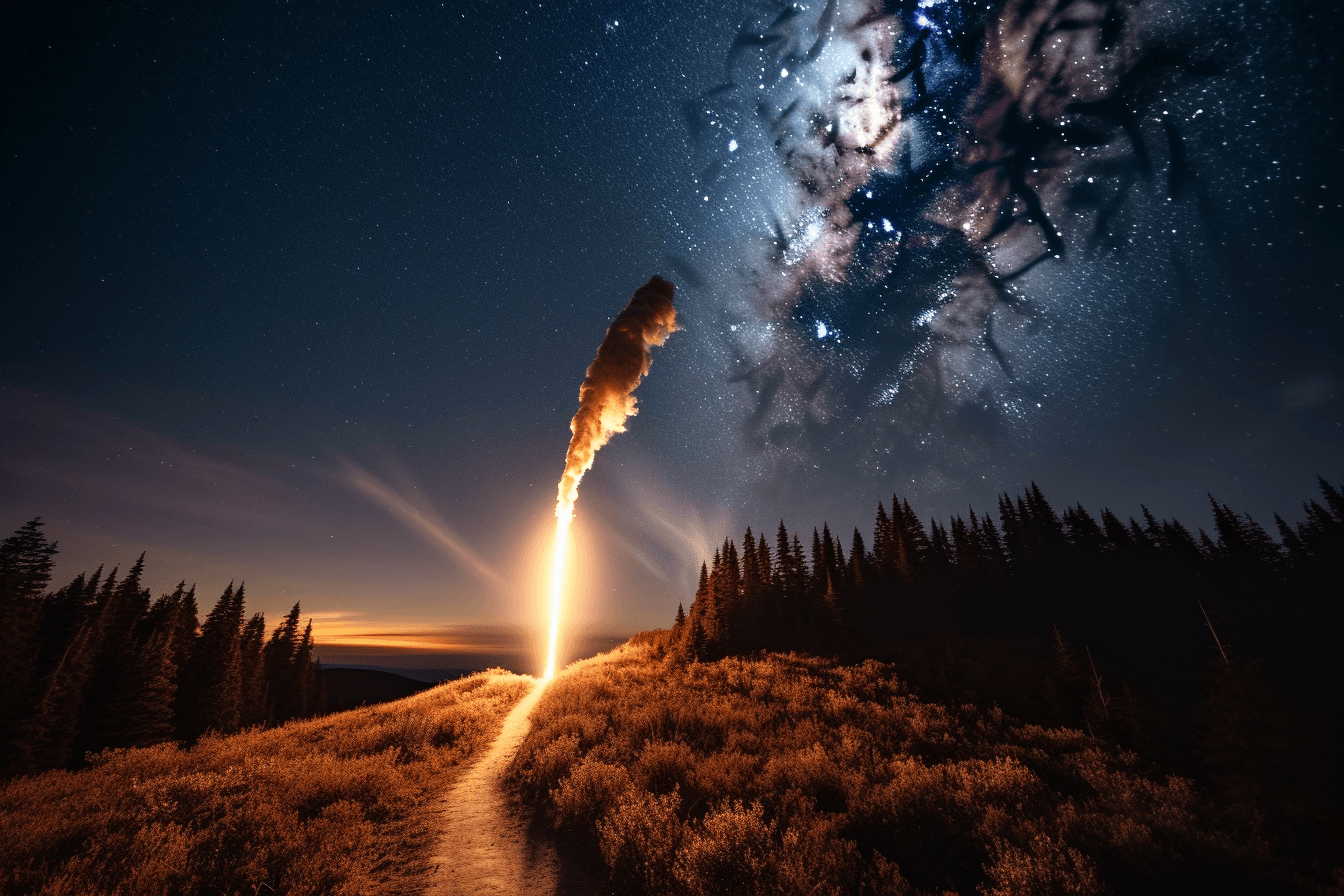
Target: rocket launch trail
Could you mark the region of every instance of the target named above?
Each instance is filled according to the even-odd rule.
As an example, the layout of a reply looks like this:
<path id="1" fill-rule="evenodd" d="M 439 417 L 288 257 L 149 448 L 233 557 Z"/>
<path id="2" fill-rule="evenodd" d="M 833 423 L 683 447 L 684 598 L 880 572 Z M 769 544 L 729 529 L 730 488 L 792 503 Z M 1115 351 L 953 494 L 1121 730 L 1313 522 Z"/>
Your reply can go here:
<path id="1" fill-rule="evenodd" d="M 552 567 L 549 610 L 549 629 L 545 679 L 555 676 L 558 634 L 563 600 L 563 585 L 570 524 L 581 478 L 591 468 L 597 451 L 615 434 L 624 431 L 627 418 L 637 413 L 634 391 L 651 366 L 651 346 L 661 346 L 677 327 L 673 304 L 674 284 L 656 275 L 636 291 L 630 301 L 611 324 L 588 369 L 579 393 L 579 408 L 570 424 L 572 435 L 559 485 L 556 509 L 557 526 Z"/>

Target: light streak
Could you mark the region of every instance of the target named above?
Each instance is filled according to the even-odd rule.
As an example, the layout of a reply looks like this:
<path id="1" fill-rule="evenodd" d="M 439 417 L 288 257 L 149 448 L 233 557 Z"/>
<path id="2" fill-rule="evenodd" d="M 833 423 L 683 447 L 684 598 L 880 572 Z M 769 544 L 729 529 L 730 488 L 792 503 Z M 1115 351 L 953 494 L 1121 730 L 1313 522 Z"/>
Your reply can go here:
<path id="1" fill-rule="evenodd" d="M 580 406 L 570 425 L 572 436 L 558 490 L 556 510 L 557 526 L 552 566 L 547 657 L 544 678 L 550 680 L 555 674 L 560 621 L 562 617 L 568 533 L 581 479 L 592 466 L 596 453 L 615 433 L 624 432 L 627 419 L 637 413 L 634 391 L 651 364 L 650 347 L 662 345 L 677 326 L 672 300 L 675 289 L 672 283 L 655 276 L 635 293 L 627 306 L 612 322 L 580 389 Z"/>
<path id="2" fill-rule="evenodd" d="M 549 628 L 546 665 L 543 678 L 550 681 L 554 676 L 556 668 L 558 634 L 563 606 L 564 584 L 570 525 L 572 518 L 572 507 L 563 510 L 557 506 L 557 522 L 552 565 L 549 610 Z"/>

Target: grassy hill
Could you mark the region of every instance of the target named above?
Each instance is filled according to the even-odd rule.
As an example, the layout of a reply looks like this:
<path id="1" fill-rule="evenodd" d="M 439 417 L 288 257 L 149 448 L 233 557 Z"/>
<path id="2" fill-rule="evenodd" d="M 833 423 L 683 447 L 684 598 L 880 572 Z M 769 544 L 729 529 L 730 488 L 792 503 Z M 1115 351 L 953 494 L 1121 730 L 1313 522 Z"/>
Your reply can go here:
<path id="1" fill-rule="evenodd" d="M 1290 867 L 1256 813 L 1219 801 L 1187 778 L 1172 775 L 1128 751 L 1074 729 L 1021 723 L 992 706 L 946 705 L 919 698 L 889 664 L 869 661 L 853 665 L 787 653 L 688 663 L 661 649 L 655 644 L 627 646 L 611 657 L 577 665 L 550 686 L 533 714 L 533 726 L 508 773 L 520 803 L 563 843 L 569 860 L 605 870 L 615 892 L 658 894 L 1002 894 L 1249 894 L 1321 892 Z"/>
<path id="2" fill-rule="evenodd" d="M 859 894 L 1027 896 L 1050 894 L 1339 893 L 1341 871 L 1296 866 L 1262 815 L 1117 745 L 1075 729 L 1024 723 L 984 701 L 935 700 L 915 689 L 893 664 L 768 653 L 703 662 L 681 660 L 658 632 L 569 669 L 545 690 L 506 779 L 522 812 L 559 845 L 567 881 L 605 879 L 604 892 L 639 894 Z M 532 679 L 495 671 L 453 681 L 398 701 L 226 737 L 207 736 L 189 750 L 167 745 L 103 753 L 86 770 L 49 772 L 0 784 L 0 894 L 384 894 L 422 891 L 434 837 L 427 807 L 489 743 Z"/>
<path id="3" fill-rule="evenodd" d="M 399 701 L 225 737 L 207 736 L 188 750 L 169 744 L 103 753 L 84 771 L 53 771 L 0 784 L 0 894 L 165 894 L 376 894 L 418 891 L 433 844 L 424 804 L 444 791 L 464 765 L 490 744 L 505 715 L 529 687 L 532 679 L 493 670 L 447 683 Z"/>

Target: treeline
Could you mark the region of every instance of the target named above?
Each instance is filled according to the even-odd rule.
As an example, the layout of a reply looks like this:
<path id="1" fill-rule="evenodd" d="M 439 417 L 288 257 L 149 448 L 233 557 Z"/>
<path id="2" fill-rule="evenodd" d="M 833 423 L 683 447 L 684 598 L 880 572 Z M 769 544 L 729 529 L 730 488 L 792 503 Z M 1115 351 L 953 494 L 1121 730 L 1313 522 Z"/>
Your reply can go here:
<path id="1" fill-rule="evenodd" d="M 195 588 L 183 584 L 154 600 L 142 583 L 144 555 L 119 579 L 117 570 L 81 574 L 63 588 L 48 591 L 57 545 L 45 539 L 40 518 L 28 522 L 0 545 L 0 671 L 0 770 L 12 774 L 78 766 L 86 756 L 106 749 L 145 746 L 166 741 L 193 742 L 208 731 L 227 733 L 315 714 L 322 704 L 319 664 L 313 660 L 311 621 L 301 632 L 299 603 L 269 635 L 263 614 L 246 615 L 243 585 L 227 587 L 203 622 L 199 620 Z"/>
<path id="2" fill-rule="evenodd" d="M 1212 498 L 1213 534 L 1150 514 L 1125 521 L 1107 509 L 1095 516 L 1078 504 L 1058 513 L 1034 483 L 1023 495 L 999 498 L 998 518 L 974 512 L 925 526 L 903 499 L 879 505 L 870 545 L 856 529 L 846 546 L 825 526 L 805 543 L 781 523 L 772 544 L 749 528 L 740 543 L 727 539 L 702 571 L 689 613 L 679 606 L 673 630 L 655 639 L 687 662 L 772 650 L 889 660 L 927 697 L 952 706 L 975 701 L 1040 724 L 1068 726 L 1134 750 L 1160 766 L 1199 778 L 1251 812 L 1266 816 L 1304 861 L 1344 858 L 1344 829 L 1334 808 L 1344 796 L 1344 773 L 1336 759 L 1335 713 L 1344 678 L 1336 647 L 1344 610 L 1344 495 L 1321 479 L 1321 498 L 1304 503 L 1305 520 L 1293 527 L 1276 515 L 1277 541 L 1255 520 Z"/>
<path id="3" fill-rule="evenodd" d="M 692 658 L 709 659 L 761 650 L 829 650 L 948 631 L 967 633 L 1041 632 L 1066 625 L 1087 631 L 1116 604 L 1148 630 L 1176 612 L 1186 630 L 1194 621 L 1203 638 L 1217 637 L 1219 622 L 1254 640 L 1246 628 L 1280 627 L 1293 605 L 1334 603 L 1344 579 L 1344 495 L 1321 479 L 1322 501 L 1305 502 L 1306 520 L 1294 527 L 1274 515 L 1281 541 L 1275 541 L 1258 522 L 1212 499 L 1216 540 L 1200 528 L 1195 535 L 1177 520 L 1158 520 L 1144 507 L 1141 520 L 1123 521 L 1107 508 L 1097 518 L 1079 504 L 1058 513 L 1035 484 L 1018 497 L 1000 496 L 998 522 L 987 513 L 953 517 L 947 525 L 932 519 L 927 529 L 906 501 L 893 497 L 890 511 L 880 502 L 870 546 L 856 527 L 847 547 L 825 525 L 812 533 L 809 548 L 780 521 L 773 545 L 748 527 L 740 545 L 728 538 L 703 568 L 689 613 L 679 606 L 675 628 L 681 649 Z M 1263 600 L 1275 596 L 1273 614 Z"/>

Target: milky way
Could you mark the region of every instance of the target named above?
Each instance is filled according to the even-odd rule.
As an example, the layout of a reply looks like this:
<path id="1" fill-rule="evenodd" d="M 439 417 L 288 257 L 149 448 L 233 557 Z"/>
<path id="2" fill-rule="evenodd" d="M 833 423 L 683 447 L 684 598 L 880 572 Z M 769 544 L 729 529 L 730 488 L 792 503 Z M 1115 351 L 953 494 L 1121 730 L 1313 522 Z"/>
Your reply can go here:
<path id="1" fill-rule="evenodd" d="M 934 490 L 999 473 L 1006 456 L 1083 441 L 1163 386 L 1164 323 L 1177 308 L 1219 302 L 1227 291 L 1208 256 L 1215 245 L 1225 249 L 1234 211 L 1219 203 L 1261 163 L 1282 176 L 1288 171 L 1244 133 L 1257 59 L 1237 56 L 1223 25 L 1245 26 L 1245 12 L 1219 20 L 1209 10 L 1119 2 L 1012 2 L 995 6 L 939 0 L 891 4 L 848 1 L 761 5 L 747 15 L 726 56 L 723 79 L 684 106 L 698 155 L 692 187 L 709 212 L 693 245 L 670 261 L 701 286 L 685 299 L 720 373 L 708 388 L 732 395 L 712 403 L 725 442 L 734 483 L 770 488 L 807 481 L 813 469 L 847 467 L 857 476 Z"/>

